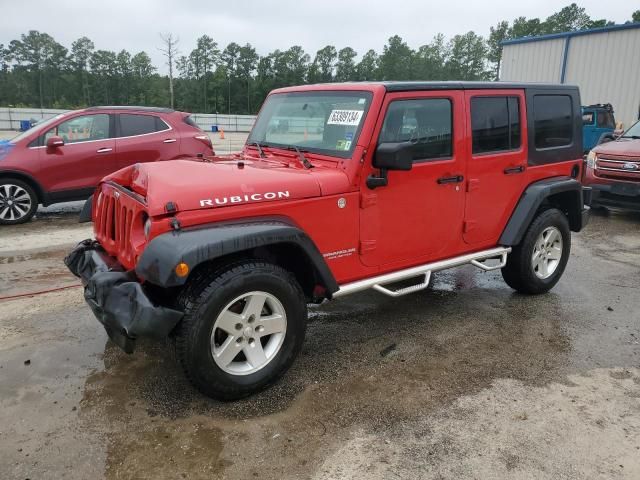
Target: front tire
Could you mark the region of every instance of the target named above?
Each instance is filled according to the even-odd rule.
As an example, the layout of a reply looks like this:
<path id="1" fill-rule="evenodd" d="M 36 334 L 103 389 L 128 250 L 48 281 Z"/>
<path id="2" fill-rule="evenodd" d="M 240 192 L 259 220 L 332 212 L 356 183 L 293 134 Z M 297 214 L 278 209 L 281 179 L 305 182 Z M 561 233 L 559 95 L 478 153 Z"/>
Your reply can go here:
<path id="1" fill-rule="evenodd" d="M 26 183 L 20 180 L 8 178 L 9 179 L 0 179 L 0 225 L 12 225 L 25 223 L 31 219 L 37 210 L 38 204 L 38 199 L 36 194 L 32 187 Z"/>
<path id="2" fill-rule="evenodd" d="M 539 294 L 547 292 L 556 285 L 564 271 L 570 254 L 571 240 L 569 225 L 566 216 L 560 210 L 553 208 L 544 211 L 535 218 L 527 230 L 520 244 L 514 247 L 507 259 L 507 264 L 502 270 L 502 276 L 508 285 L 519 292 L 529 294 Z"/>
<path id="3" fill-rule="evenodd" d="M 248 261 L 229 266 L 225 269 L 194 279 L 195 284 L 188 286 L 178 300 L 185 313 L 177 333 L 176 346 L 177 357 L 186 375 L 198 390 L 208 396 L 222 400 L 235 400 L 260 391 L 278 379 L 290 367 L 302 346 L 306 329 L 307 315 L 306 302 L 301 288 L 292 274 L 278 266 L 260 261 Z"/>

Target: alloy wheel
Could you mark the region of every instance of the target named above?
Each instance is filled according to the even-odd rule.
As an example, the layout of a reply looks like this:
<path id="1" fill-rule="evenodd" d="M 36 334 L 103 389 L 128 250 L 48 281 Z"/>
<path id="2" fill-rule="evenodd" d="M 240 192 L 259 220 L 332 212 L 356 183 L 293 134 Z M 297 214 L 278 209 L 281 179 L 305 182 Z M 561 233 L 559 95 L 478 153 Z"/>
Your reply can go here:
<path id="1" fill-rule="evenodd" d="M 8 183 L 0 185 L 0 220 L 11 221 L 20 220 L 28 214 L 32 207 L 32 200 L 28 192 L 20 186 Z"/>
<path id="2" fill-rule="evenodd" d="M 283 343 L 287 328 L 287 320 L 285 310 L 281 302 L 274 296 L 266 292 L 258 291 L 253 291 L 244 294 L 231 301 L 219 314 L 214 324 L 211 337 L 211 350 L 214 361 L 225 372 L 235 375 L 248 375 L 254 373 L 263 368 L 277 355 Z"/>
<path id="3" fill-rule="evenodd" d="M 563 251 L 563 244 L 562 235 L 559 229 L 551 225 L 542 231 L 535 243 L 532 258 L 532 265 L 535 275 L 541 279 L 546 279 L 552 276 L 559 266 Z"/>

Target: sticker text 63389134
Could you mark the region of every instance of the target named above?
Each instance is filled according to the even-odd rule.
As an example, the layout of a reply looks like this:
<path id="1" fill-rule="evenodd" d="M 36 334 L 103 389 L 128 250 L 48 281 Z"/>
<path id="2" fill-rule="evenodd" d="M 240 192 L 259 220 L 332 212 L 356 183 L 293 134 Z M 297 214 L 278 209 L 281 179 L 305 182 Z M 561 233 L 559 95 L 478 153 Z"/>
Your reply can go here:
<path id="1" fill-rule="evenodd" d="M 327 121 L 327 125 L 348 125 L 355 126 L 359 125 L 363 112 L 362 110 L 332 110 Z"/>

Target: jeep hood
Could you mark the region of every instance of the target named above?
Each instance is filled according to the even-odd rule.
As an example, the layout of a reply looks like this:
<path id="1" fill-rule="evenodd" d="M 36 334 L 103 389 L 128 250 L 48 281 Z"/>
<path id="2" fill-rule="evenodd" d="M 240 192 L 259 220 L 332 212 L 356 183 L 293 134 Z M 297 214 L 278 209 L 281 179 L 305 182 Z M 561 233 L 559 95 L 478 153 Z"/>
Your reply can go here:
<path id="1" fill-rule="evenodd" d="M 349 185 L 348 178 L 343 171 L 328 167 L 319 167 L 311 169 L 295 168 L 279 162 L 243 159 L 208 162 L 188 160 L 179 160 L 137 164 L 118 171 L 102 180 L 116 183 L 129 189 L 146 199 L 148 213 L 152 216 L 166 214 L 165 205 L 171 201 L 181 211 L 225 207 L 268 202 L 294 200 L 314 197 L 346 191 Z"/>

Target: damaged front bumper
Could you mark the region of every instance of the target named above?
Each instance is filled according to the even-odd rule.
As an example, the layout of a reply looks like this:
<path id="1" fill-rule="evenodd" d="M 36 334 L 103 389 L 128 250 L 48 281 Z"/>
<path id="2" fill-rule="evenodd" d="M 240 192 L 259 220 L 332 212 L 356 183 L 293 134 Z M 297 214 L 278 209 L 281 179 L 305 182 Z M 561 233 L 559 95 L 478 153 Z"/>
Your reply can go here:
<path id="1" fill-rule="evenodd" d="M 182 312 L 162 306 L 154 305 L 132 272 L 126 272 L 120 264 L 106 253 L 98 243 L 92 240 L 85 240 L 76 246 L 65 259 L 65 263 L 72 273 L 81 279 L 84 286 L 84 297 L 98 320 L 102 323 L 110 338 L 127 353 L 132 353 L 135 346 L 135 340 L 140 337 L 162 338 L 167 336 L 183 316 Z"/>

